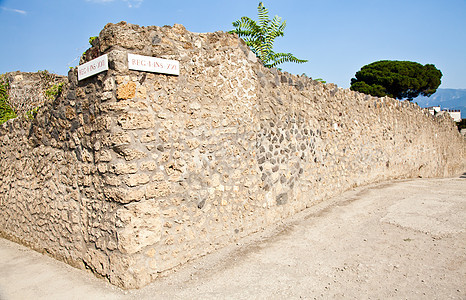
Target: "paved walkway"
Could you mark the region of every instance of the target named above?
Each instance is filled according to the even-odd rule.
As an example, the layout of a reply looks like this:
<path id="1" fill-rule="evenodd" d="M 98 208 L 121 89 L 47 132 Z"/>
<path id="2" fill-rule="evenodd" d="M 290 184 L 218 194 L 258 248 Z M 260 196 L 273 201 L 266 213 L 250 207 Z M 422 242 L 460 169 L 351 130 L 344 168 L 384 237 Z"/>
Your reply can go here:
<path id="1" fill-rule="evenodd" d="M 289 299 L 466 299 L 466 174 L 460 177 L 441 179 L 420 179 L 382 184 L 354 190 L 305 211 L 286 223 L 256 235 L 198 260 L 139 290 L 123 291 L 83 270 L 79 270 L 6 240 L 0 239 L 0 300 L 27 299 Z"/>

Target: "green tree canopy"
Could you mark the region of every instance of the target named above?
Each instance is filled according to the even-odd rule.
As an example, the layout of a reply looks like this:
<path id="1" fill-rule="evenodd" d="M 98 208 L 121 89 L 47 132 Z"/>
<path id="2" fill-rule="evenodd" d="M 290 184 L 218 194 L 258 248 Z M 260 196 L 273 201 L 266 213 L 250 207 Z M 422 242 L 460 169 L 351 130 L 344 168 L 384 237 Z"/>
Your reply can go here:
<path id="1" fill-rule="evenodd" d="M 258 6 L 258 13 L 259 21 L 257 22 L 247 17 L 243 17 L 237 21 L 233 22 L 233 26 L 237 29 L 228 32 L 238 34 L 246 43 L 261 61 L 263 62 L 264 66 L 271 68 L 285 62 L 303 63 L 308 61 L 294 57 L 291 53 L 275 53 L 273 50 L 273 44 L 276 38 L 280 36 L 284 36 L 284 30 L 286 26 L 286 21 L 282 22 L 280 17 L 276 16 L 271 20 L 268 15 L 268 11 L 261 1 Z"/>
<path id="2" fill-rule="evenodd" d="M 415 98 L 420 94 L 428 97 L 435 93 L 441 82 L 442 73 L 434 65 L 430 64 L 423 65 L 415 62 L 407 61 L 396 61 L 382 60 L 363 66 L 355 75 L 356 78 L 351 78 L 351 90 L 357 91 L 379 97 L 386 96 L 398 99 L 406 99 L 410 101 Z"/>

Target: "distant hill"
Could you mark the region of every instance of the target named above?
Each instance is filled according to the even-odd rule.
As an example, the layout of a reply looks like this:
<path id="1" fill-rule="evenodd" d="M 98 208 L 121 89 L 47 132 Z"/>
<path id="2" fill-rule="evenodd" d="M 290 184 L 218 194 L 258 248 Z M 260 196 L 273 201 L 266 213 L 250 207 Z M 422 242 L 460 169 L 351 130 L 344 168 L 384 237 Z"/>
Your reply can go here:
<path id="1" fill-rule="evenodd" d="M 413 102 L 417 102 L 420 107 L 440 106 L 442 110 L 445 109 L 452 109 L 461 110 L 461 116 L 464 120 L 466 117 L 466 89 L 438 89 L 432 96 L 428 97 L 420 96 L 414 99 Z"/>

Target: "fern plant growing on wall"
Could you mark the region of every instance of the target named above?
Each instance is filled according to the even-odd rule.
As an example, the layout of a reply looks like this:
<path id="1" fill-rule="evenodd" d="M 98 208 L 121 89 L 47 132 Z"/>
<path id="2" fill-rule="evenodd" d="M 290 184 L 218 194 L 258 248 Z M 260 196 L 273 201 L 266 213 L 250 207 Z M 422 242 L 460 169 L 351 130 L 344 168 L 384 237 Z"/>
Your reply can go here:
<path id="1" fill-rule="evenodd" d="M 307 62 L 307 60 L 299 59 L 290 53 L 275 53 L 273 50 L 273 45 L 276 38 L 284 35 L 284 30 L 286 26 L 286 20 L 282 21 L 281 17 L 276 16 L 272 19 L 269 18 L 268 11 L 264 6 L 261 1 L 258 6 L 258 15 L 259 21 L 257 22 L 248 17 L 244 17 L 232 23 L 235 29 L 228 32 L 235 33 L 244 40 L 251 49 L 262 62 L 265 67 L 272 68 L 278 65 L 286 62 L 301 63 Z"/>

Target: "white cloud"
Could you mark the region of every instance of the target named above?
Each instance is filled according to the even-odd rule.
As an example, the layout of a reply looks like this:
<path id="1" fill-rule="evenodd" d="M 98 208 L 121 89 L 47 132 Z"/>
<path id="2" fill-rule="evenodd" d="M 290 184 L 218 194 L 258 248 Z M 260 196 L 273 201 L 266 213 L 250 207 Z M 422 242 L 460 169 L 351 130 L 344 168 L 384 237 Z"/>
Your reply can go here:
<path id="1" fill-rule="evenodd" d="M 122 1 L 127 2 L 129 8 L 139 8 L 144 0 L 124 0 Z"/>
<path id="2" fill-rule="evenodd" d="M 2 10 L 7 11 L 18 13 L 24 15 L 28 14 L 27 13 L 27 12 L 23 10 L 15 9 L 4 7 L 0 7 Z"/>
<path id="3" fill-rule="evenodd" d="M 102 3 L 112 2 L 115 0 L 86 0 L 87 2 Z"/>
<path id="4" fill-rule="evenodd" d="M 139 8 L 144 0 L 121 0 L 126 3 L 127 3 L 128 7 L 131 8 Z M 85 0 L 88 2 L 101 3 L 106 3 L 113 2 L 116 0 Z"/>

